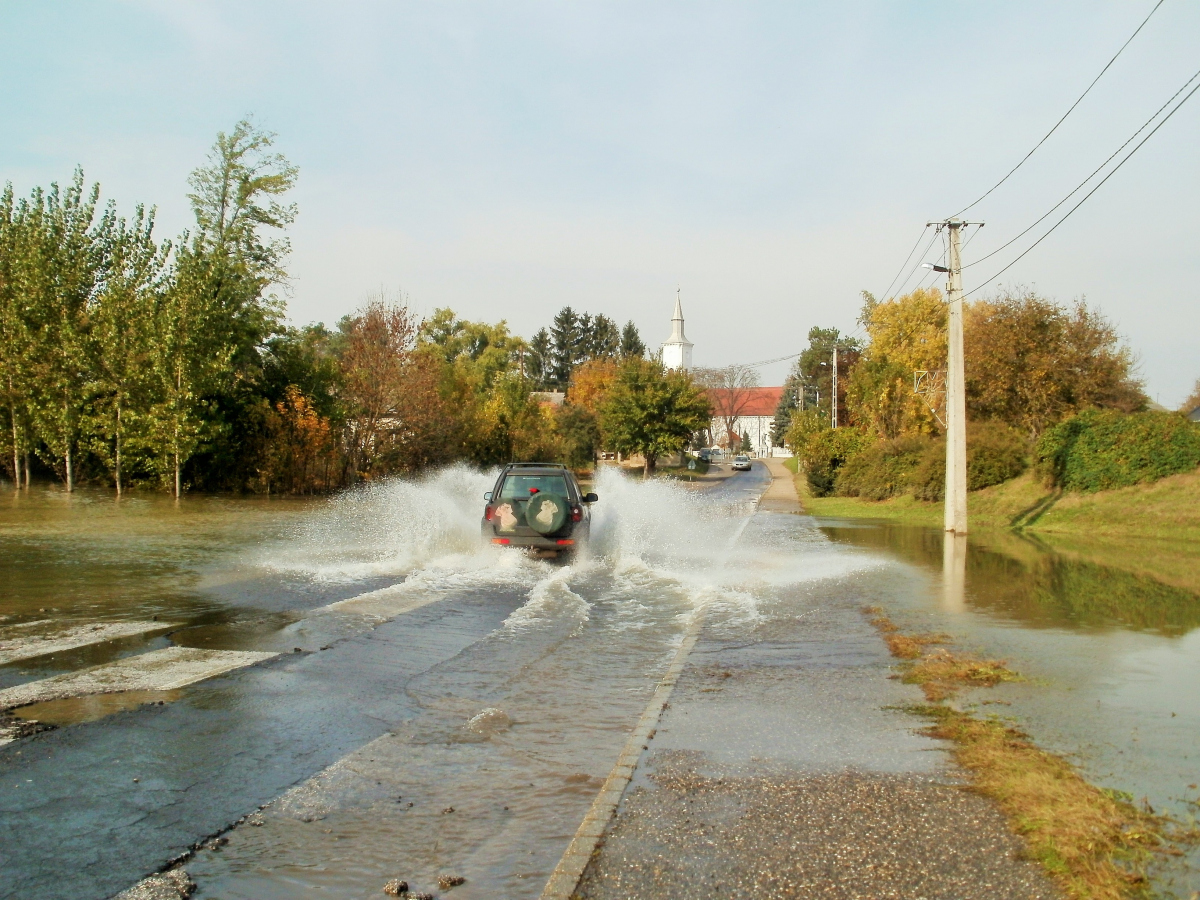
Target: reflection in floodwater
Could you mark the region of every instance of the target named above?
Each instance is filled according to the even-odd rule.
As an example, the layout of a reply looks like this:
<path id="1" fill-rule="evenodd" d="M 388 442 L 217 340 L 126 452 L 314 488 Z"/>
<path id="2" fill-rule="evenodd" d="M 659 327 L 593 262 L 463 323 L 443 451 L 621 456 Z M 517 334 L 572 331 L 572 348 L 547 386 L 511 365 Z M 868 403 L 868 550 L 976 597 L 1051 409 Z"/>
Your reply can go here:
<path id="1" fill-rule="evenodd" d="M 833 520 L 821 520 L 823 531 L 839 543 L 894 552 L 909 560 L 942 571 L 946 611 L 963 610 L 968 604 L 972 610 L 1018 621 L 1026 625 L 1090 629 L 1116 626 L 1180 636 L 1200 625 L 1200 592 L 1161 581 L 1147 573 L 1159 559 L 1166 570 L 1192 564 L 1200 569 L 1200 552 L 1144 541 L 1138 544 L 1140 572 L 1093 561 L 1107 556 L 1102 550 L 1086 555 L 1086 544 L 1076 538 L 1070 552 L 1061 552 L 1040 540 L 1008 532 L 978 532 L 966 537 L 952 537 L 934 529 L 880 523 L 869 528 Z"/>
<path id="2" fill-rule="evenodd" d="M 966 603 L 965 596 L 967 547 L 967 536 L 944 531 L 943 548 L 943 607 L 947 613 L 959 613 L 965 610 Z"/>

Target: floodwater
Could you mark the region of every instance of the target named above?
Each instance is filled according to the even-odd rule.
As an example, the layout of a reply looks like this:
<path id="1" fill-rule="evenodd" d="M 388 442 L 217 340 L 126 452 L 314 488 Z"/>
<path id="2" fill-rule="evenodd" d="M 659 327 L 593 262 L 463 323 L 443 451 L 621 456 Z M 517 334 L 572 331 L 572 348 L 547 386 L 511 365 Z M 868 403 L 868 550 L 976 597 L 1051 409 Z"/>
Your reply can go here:
<path id="1" fill-rule="evenodd" d="M 170 646 L 283 653 L 275 660 L 174 691 L 50 701 L 22 713 L 60 728 L 0 748 L 0 897 L 109 897 L 198 841 L 251 814 L 254 819 L 187 863 L 202 898 L 374 897 L 391 877 L 433 891 L 438 874 L 465 876 L 454 897 L 537 897 L 686 632 L 700 614 L 719 635 L 749 634 L 772 617 L 796 617 L 826 590 L 850 591 L 888 608 L 902 626 L 951 632 L 965 647 L 1007 659 L 1031 679 L 975 698 L 1021 721 L 1043 745 L 1072 756 L 1095 781 L 1184 815 L 1197 797 L 1199 728 L 1200 604 L 1178 553 L 1161 563 L 1171 583 L 1149 577 L 1153 561 L 1133 573 L 1004 535 L 944 547 L 938 532 L 753 512 L 767 474 L 758 466 L 708 492 L 601 475 L 590 552 L 566 566 L 479 544 L 477 519 L 493 476 L 455 467 L 418 482 L 395 480 L 323 500 L 125 497 L 95 493 L 8 495 L 0 514 L 0 638 L 36 629 L 156 619 L 173 627 L 0 666 L 0 688 Z M 1178 867 L 1163 876 L 1186 885 Z"/>
<path id="2" fill-rule="evenodd" d="M 1094 784 L 1125 793 L 1188 824 L 1200 814 L 1200 548 L 1146 540 L 1111 543 L 1075 538 L 1057 543 L 1009 532 L 983 532 L 953 539 L 936 530 L 887 523 L 828 519 L 819 521 L 822 531 L 838 544 L 875 558 L 885 553 L 890 563 L 863 579 L 863 586 L 904 630 L 948 632 L 961 648 L 1004 660 L 1027 679 L 966 695 L 980 712 L 1013 719 L 1047 749 L 1070 758 Z M 1200 888 L 1200 850 L 1193 849 L 1186 860 L 1172 860 L 1159 874 L 1159 886 L 1187 897 Z"/>

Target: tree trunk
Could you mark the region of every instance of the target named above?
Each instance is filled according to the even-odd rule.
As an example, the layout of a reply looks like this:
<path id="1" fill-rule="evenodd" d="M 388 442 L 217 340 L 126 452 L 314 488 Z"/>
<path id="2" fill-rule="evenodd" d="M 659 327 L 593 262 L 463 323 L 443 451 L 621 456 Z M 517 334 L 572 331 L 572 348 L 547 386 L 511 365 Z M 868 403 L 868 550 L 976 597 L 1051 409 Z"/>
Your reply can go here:
<path id="1" fill-rule="evenodd" d="M 30 455 L 27 448 L 24 454 L 24 464 L 25 486 L 26 490 L 30 489 L 31 482 L 30 461 Z"/>
<path id="2" fill-rule="evenodd" d="M 174 458 L 175 463 L 174 470 L 174 495 L 176 500 L 179 500 L 181 496 L 181 475 L 179 454 L 176 451 Z"/>
<path id="3" fill-rule="evenodd" d="M 115 478 L 116 494 L 119 499 L 122 493 L 121 443 L 121 425 L 122 423 L 120 402 L 118 398 L 116 412 L 115 453 L 114 457 L 115 463 Z"/>
<path id="4" fill-rule="evenodd" d="M 648 478 L 652 476 L 655 470 L 657 457 L 653 454 L 647 453 L 644 456 L 644 466 L 643 477 Z"/>
<path id="5" fill-rule="evenodd" d="M 13 446 L 14 484 L 15 488 L 19 490 L 21 486 L 21 478 L 20 455 L 18 432 L 16 407 L 14 404 L 11 409 L 12 417 L 12 428 Z"/>
<path id="6" fill-rule="evenodd" d="M 68 493 L 72 493 L 74 488 L 73 457 L 72 448 L 69 442 L 66 447 L 65 456 L 66 488 Z"/>

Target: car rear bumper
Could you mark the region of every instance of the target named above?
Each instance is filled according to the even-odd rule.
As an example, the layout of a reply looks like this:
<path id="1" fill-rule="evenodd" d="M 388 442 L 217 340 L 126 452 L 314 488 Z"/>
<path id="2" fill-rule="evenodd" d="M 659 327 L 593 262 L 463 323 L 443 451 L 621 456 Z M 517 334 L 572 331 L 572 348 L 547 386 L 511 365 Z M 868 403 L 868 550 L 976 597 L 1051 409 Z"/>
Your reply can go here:
<path id="1" fill-rule="evenodd" d="M 539 535 L 499 534 L 488 524 L 480 529 L 485 542 L 500 546 L 506 546 L 543 551 L 570 552 L 588 539 L 588 529 L 575 528 L 570 534 L 550 537 Z"/>

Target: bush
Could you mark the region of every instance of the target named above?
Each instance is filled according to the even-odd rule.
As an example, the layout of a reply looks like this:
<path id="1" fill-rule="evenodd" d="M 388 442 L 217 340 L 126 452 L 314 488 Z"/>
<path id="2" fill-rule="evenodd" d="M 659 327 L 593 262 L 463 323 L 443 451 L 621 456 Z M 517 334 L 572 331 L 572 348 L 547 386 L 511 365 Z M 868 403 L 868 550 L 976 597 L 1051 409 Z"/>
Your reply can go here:
<path id="1" fill-rule="evenodd" d="M 1167 476 L 1193 470 L 1200 465 L 1200 428 L 1178 413 L 1148 412 L 1125 414 L 1114 411 L 1091 410 L 1073 417 L 1046 431 L 1036 445 L 1037 470 L 1049 485 L 1068 490 L 1091 492 L 1154 481 Z"/>
<path id="2" fill-rule="evenodd" d="M 865 445 L 869 442 L 869 438 L 855 428 L 828 429 L 808 435 L 802 444 L 796 448 L 797 454 L 804 467 L 809 486 L 815 496 L 829 496 L 833 491 L 838 470 Z"/>
<path id="3" fill-rule="evenodd" d="M 1024 472 L 1028 465 L 1028 452 L 1026 440 L 1019 432 L 1001 423 L 989 422 L 968 423 L 967 460 L 967 489 L 973 491 L 1004 482 Z M 944 498 L 945 484 L 945 440 L 940 438 L 927 445 L 910 477 L 911 491 L 918 500 L 940 501 Z"/>
<path id="4" fill-rule="evenodd" d="M 1004 482 L 1024 472 L 1028 466 L 1029 443 L 1021 433 L 1003 423 L 989 421 L 968 424 L 967 478 L 969 490 L 974 491 Z"/>
<path id="5" fill-rule="evenodd" d="M 909 435 L 892 440 L 883 439 L 866 447 L 846 461 L 838 471 L 835 480 L 835 492 L 842 496 L 858 496 L 868 500 L 879 501 L 908 492 L 913 474 L 918 467 L 927 448 L 935 440 L 924 435 Z"/>

